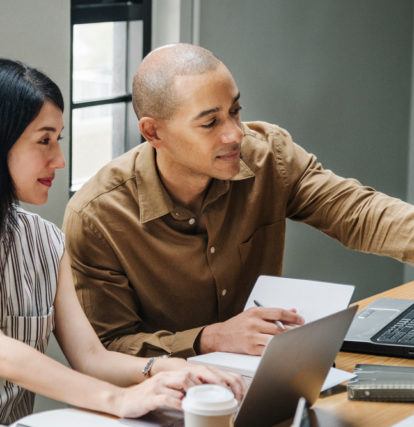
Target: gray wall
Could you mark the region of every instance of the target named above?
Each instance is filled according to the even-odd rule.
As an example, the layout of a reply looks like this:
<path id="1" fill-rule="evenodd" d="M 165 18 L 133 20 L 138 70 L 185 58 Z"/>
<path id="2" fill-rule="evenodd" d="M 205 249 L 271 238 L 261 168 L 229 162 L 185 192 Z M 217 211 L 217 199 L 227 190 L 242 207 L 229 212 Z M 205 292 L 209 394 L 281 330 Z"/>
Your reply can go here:
<path id="1" fill-rule="evenodd" d="M 295 141 L 318 156 L 325 166 L 344 176 L 351 176 L 382 191 L 406 199 L 409 114 L 411 84 L 412 0 L 389 1 L 385 0 L 258 0 L 254 1 L 226 0 L 201 1 L 200 30 L 200 44 L 214 51 L 227 64 L 234 74 L 241 90 L 244 120 L 260 119 L 279 124 L 290 131 Z M 369 255 L 353 253 L 320 233 L 302 224 L 289 223 L 284 274 L 291 277 L 299 277 L 355 284 L 357 289 L 354 297 L 359 298 L 402 283 L 404 279 L 404 266 L 396 261 Z"/>
<path id="2" fill-rule="evenodd" d="M 411 72 L 412 72 L 411 81 L 411 102 L 410 121 L 409 140 L 408 163 L 408 174 L 407 197 L 407 201 L 414 204 L 414 107 L 413 109 L 414 103 L 414 23 L 413 25 L 413 50 Z M 404 282 L 406 282 L 414 280 L 414 266 L 406 264 L 404 271 Z M 414 15 L 413 16 L 413 23 L 414 21 Z M 414 9 L 412 13 L 414 13 Z"/>
<path id="3" fill-rule="evenodd" d="M 20 60 L 40 69 L 57 82 L 62 91 L 67 107 L 69 103 L 70 67 L 70 0 L 64 0 L 16 0 L 0 0 L 0 57 Z M 53 186 L 50 192 L 49 200 L 47 205 L 40 207 L 30 206 L 27 208 L 60 225 L 62 221 L 64 209 L 68 199 L 68 168 L 58 172 Z M 62 404 L 37 396 L 35 410 L 44 410 L 63 406 Z M 65 360 L 53 336 L 47 353 L 57 359 L 64 362 Z M 68 135 L 69 123 L 68 107 L 66 110 L 64 118 L 66 129 L 62 135 Z M 66 159 L 68 157 L 68 137 L 61 142 Z"/>
<path id="4" fill-rule="evenodd" d="M 64 138 L 62 145 L 66 159 L 68 158 L 69 148 L 68 138 L 69 132 L 69 113 L 70 59 L 70 0 L 38 0 L 34 2 L 30 0 L 0 0 L 0 56 L 20 60 L 40 69 L 50 76 L 61 87 L 66 104 L 64 120 L 66 128 L 63 133 Z M 68 168 L 57 172 L 56 178 L 50 193 L 48 204 L 41 207 L 30 206 L 31 210 L 39 213 L 44 217 L 60 225 L 62 221 L 64 209 L 68 199 Z"/>

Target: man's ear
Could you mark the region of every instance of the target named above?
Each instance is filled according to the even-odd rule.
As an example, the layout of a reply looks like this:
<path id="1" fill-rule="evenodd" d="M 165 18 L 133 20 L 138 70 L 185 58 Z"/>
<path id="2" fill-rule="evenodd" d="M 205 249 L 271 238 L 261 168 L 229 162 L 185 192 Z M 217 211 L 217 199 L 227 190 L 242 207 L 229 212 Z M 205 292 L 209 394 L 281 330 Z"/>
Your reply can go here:
<path id="1" fill-rule="evenodd" d="M 157 132 L 158 126 L 157 120 L 153 118 L 149 117 L 142 117 L 139 121 L 139 129 L 142 136 L 155 148 L 159 148 L 161 141 Z"/>

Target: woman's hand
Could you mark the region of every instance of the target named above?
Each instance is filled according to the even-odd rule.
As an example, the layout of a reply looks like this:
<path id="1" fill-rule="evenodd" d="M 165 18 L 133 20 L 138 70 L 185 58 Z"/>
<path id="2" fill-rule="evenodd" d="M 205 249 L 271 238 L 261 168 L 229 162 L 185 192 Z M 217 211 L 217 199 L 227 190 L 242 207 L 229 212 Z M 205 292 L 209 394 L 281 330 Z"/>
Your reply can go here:
<path id="1" fill-rule="evenodd" d="M 197 384 L 211 383 L 226 386 L 232 390 L 237 400 L 241 400 L 245 391 L 245 385 L 241 377 L 236 374 L 203 365 L 193 364 L 179 358 L 157 358 L 151 370 L 152 374 L 174 370 L 183 370 L 191 373 L 198 380 Z"/>
<path id="2" fill-rule="evenodd" d="M 152 377 L 137 385 L 123 389 L 115 399 L 115 408 L 114 413 L 121 417 L 139 417 L 150 411 L 163 407 L 181 410 L 181 402 L 187 390 L 191 387 L 199 384 L 210 383 L 219 384 L 231 388 L 238 400 L 242 399 L 245 389 L 244 384 L 240 376 L 232 373 L 220 371 L 210 367 L 194 365 L 184 362 L 186 366 L 179 370 L 159 372 Z"/>

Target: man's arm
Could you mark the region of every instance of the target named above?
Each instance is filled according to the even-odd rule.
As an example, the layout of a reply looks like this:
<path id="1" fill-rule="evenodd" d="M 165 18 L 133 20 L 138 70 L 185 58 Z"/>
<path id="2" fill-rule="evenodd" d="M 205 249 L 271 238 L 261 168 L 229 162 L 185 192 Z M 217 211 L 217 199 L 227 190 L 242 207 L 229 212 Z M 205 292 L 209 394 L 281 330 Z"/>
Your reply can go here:
<path id="1" fill-rule="evenodd" d="M 166 330 L 148 333 L 140 315 L 139 300 L 112 248 L 92 222 L 85 219 L 68 207 L 66 211 L 63 225 L 66 236 L 67 249 L 72 261 L 72 271 L 79 300 L 89 320 L 103 344 L 110 350 L 117 351 L 132 355 L 147 356 L 159 355 L 167 353 L 180 357 L 195 355 L 194 344 L 202 329 L 201 327 L 174 333 Z"/>
<path id="2" fill-rule="evenodd" d="M 301 221 L 313 226 L 339 241 L 347 247 L 364 252 L 388 256 L 404 262 L 414 262 L 414 206 L 389 196 L 362 185 L 354 179 L 345 179 L 336 175 L 329 170 L 324 169 L 314 156 L 306 152 L 299 146 L 292 144 L 288 150 L 292 151 L 286 158 L 287 175 L 291 177 L 293 182 L 292 189 L 288 203 L 287 216 L 292 219 Z"/>
<path id="3" fill-rule="evenodd" d="M 265 308 L 255 308 L 242 313 L 226 321 L 174 333 L 166 330 L 150 333 L 145 330 L 145 325 L 140 316 L 140 302 L 124 271 L 120 262 L 108 242 L 95 227 L 93 222 L 81 217 L 69 207 L 65 212 L 64 227 L 66 234 L 67 249 L 70 254 L 75 285 L 81 305 L 100 339 L 107 349 L 133 355 L 146 356 L 158 355 L 168 353 L 180 357 L 187 357 L 200 353 L 215 351 L 229 351 L 252 354 L 261 354 L 270 338 L 275 334 L 283 332 L 275 326 L 275 320 L 281 320 L 289 324 L 301 324 L 304 320 L 294 312 L 286 310 Z M 192 310 L 192 307 L 178 307 L 178 309 Z"/>

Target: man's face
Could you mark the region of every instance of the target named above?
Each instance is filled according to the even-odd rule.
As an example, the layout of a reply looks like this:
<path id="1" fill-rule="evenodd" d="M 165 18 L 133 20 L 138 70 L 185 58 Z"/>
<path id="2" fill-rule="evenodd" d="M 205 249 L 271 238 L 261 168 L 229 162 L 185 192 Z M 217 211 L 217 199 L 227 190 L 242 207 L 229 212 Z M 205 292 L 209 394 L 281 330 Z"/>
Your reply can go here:
<path id="1" fill-rule="evenodd" d="M 240 164 L 240 147 L 243 135 L 240 119 L 239 91 L 230 73 L 224 65 L 220 65 L 216 70 L 199 75 L 177 76 L 174 82 L 174 91 L 177 98 L 177 106 L 173 116 L 169 119 L 159 121 L 158 135 L 162 142 L 156 156 L 163 156 L 162 163 L 166 162 L 183 177 L 202 177 L 226 180 L 234 176 L 239 172 Z"/>

